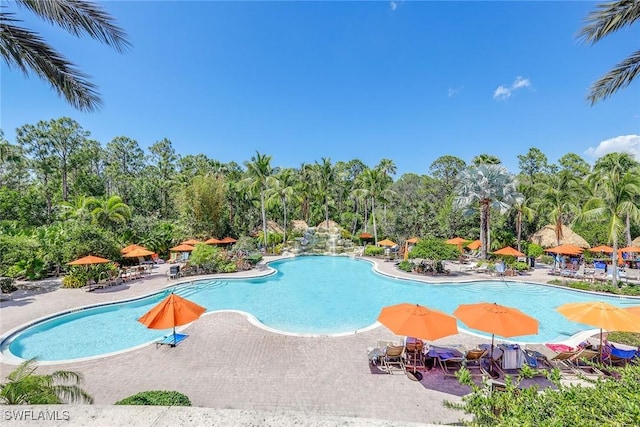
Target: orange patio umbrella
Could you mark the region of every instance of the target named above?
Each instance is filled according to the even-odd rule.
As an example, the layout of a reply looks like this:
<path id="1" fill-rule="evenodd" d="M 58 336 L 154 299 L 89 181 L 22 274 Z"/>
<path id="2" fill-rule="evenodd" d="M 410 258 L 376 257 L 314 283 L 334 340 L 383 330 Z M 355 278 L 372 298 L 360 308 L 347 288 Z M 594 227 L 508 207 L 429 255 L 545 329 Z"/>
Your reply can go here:
<path id="1" fill-rule="evenodd" d="M 146 249 L 145 247 L 136 244 L 132 244 L 127 246 L 126 247 L 121 249 L 121 253 L 124 254 L 128 253 L 134 250 L 139 248 Z"/>
<path id="2" fill-rule="evenodd" d="M 151 329 L 164 329 L 173 328 L 174 344 L 175 347 L 176 337 L 175 327 L 187 324 L 199 318 L 207 309 L 193 302 L 172 293 L 148 312 L 137 320 Z"/>
<path id="3" fill-rule="evenodd" d="M 170 251 L 179 252 L 190 252 L 194 250 L 194 247 L 190 245 L 185 244 L 181 244 L 170 249 Z"/>
<path id="4" fill-rule="evenodd" d="M 482 245 L 480 240 L 475 240 L 467 245 L 466 246 L 467 248 L 473 250 L 479 249 L 481 246 Z"/>
<path id="5" fill-rule="evenodd" d="M 237 240 L 230 237 L 225 237 L 220 241 L 225 244 L 229 244 L 237 242 Z"/>
<path id="6" fill-rule="evenodd" d="M 640 316 L 640 306 L 633 306 L 635 307 L 631 307 L 625 308 L 625 310 L 631 313 L 636 316 Z"/>
<path id="7" fill-rule="evenodd" d="M 202 243 L 201 241 L 194 239 L 191 239 L 181 242 L 181 244 L 194 246 L 197 244 Z"/>
<path id="8" fill-rule="evenodd" d="M 203 243 L 208 244 L 213 244 L 217 245 L 218 244 L 222 244 L 223 242 L 224 241 L 214 238 L 210 238 Z"/>
<path id="9" fill-rule="evenodd" d="M 640 253 L 640 247 L 633 246 L 630 246 L 626 247 L 619 249 L 620 252 L 633 253 Z"/>
<path id="10" fill-rule="evenodd" d="M 557 246 L 553 248 L 549 248 L 545 249 L 546 252 L 550 252 L 563 255 L 578 255 L 582 253 L 583 249 L 577 246 L 568 244 L 563 245 Z"/>
<path id="11" fill-rule="evenodd" d="M 613 253 L 613 248 L 605 245 L 601 245 L 592 248 L 588 248 L 587 250 L 594 253 L 598 252 L 605 253 Z"/>
<path id="12" fill-rule="evenodd" d="M 69 265 L 85 265 L 96 264 L 112 262 L 108 259 L 107 259 L 91 255 L 86 256 L 73 261 L 66 263 Z"/>
<path id="13" fill-rule="evenodd" d="M 494 337 L 497 335 L 504 337 L 509 337 L 536 334 L 538 333 L 539 322 L 534 318 L 515 308 L 492 303 L 483 302 L 474 304 L 462 304 L 454 311 L 454 315 L 469 327 L 474 329 L 492 334 L 491 352 L 490 357 L 492 366 L 493 358 Z"/>
<path id="14" fill-rule="evenodd" d="M 383 246 L 389 247 L 393 247 L 397 245 L 396 243 L 388 239 L 384 239 L 384 240 L 378 242 L 378 245 Z"/>
<path id="15" fill-rule="evenodd" d="M 445 241 L 445 243 L 455 245 L 457 245 L 460 252 L 462 252 L 462 244 L 468 241 L 467 239 L 464 239 L 460 237 L 454 237 L 456 238 L 449 239 Z"/>
<path id="16" fill-rule="evenodd" d="M 373 235 L 369 234 L 371 233 L 364 232 L 362 233 L 360 233 L 359 238 L 362 239 L 366 240 L 369 239 L 373 239 Z"/>
<path id="17" fill-rule="evenodd" d="M 416 304 L 404 303 L 383 307 L 377 319 L 382 324 L 398 335 L 413 337 L 429 340 L 433 340 L 458 333 L 457 324 L 456 319 L 452 316 L 440 311 Z"/>
<path id="18" fill-rule="evenodd" d="M 124 253 L 124 257 L 130 258 L 141 257 L 152 255 L 155 253 L 144 248 L 137 248 L 133 250 L 125 254 Z"/>
<path id="19" fill-rule="evenodd" d="M 525 254 L 509 246 L 503 248 L 493 252 L 494 255 L 502 255 L 518 257 L 524 256 Z"/>
<path id="20" fill-rule="evenodd" d="M 573 321 L 600 328 L 600 338 L 601 342 L 600 351 L 602 357 L 602 330 L 630 332 L 640 332 L 640 323 L 637 316 L 625 309 L 603 302 L 595 301 L 597 302 L 590 302 L 570 303 L 559 306 L 556 310 L 569 319 Z"/>

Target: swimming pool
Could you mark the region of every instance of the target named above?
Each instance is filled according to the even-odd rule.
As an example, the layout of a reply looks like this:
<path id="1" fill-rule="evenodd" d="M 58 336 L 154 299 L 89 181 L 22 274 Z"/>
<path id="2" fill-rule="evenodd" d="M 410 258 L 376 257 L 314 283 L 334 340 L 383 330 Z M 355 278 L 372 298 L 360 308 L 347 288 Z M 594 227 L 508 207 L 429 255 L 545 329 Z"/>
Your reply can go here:
<path id="1" fill-rule="evenodd" d="M 448 284 L 428 284 L 421 282 L 391 278 L 374 273 L 368 261 L 343 257 L 314 256 L 280 260 L 270 264 L 278 273 L 266 277 L 253 279 L 202 280 L 173 288 L 176 293 L 207 308 L 208 313 L 219 310 L 238 310 L 251 314 L 260 322 L 270 328 L 289 333 L 310 334 L 332 334 L 351 333 L 374 324 L 382 307 L 403 302 L 416 303 L 452 313 L 459 304 L 486 301 L 517 307 L 540 321 L 539 335 L 517 337 L 519 341 L 546 342 L 570 335 L 588 327 L 567 320 L 554 309 L 562 303 L 601 300 L 620 306 L 639 302 L 629 299 L 595 295 L 547 286 L 515 282 L 489 281 Z M 147 329 L 136 320 L 166 296 L 172 289 L 141 299 L 75 311 L 34 324 L 5 340 L 2 350 L 24 359 L 35 357 L 42 361 L 55 361 L 90 357 L 129 349 L 152 341 L 166 335 L 169 331 Z M 461 322 L 458 327 L 466 329 Z"/>

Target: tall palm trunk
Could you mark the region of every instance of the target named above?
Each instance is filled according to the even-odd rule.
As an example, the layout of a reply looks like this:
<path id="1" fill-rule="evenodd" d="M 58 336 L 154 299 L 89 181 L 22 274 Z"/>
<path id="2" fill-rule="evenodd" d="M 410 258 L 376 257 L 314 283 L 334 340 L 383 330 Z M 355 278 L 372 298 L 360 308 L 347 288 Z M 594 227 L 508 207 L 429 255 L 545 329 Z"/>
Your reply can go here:
<path id="1" fill-rule="evenodd" d="M 364 232 L 367 232 L 368 224 L 368 204 L 365 198 L 364 205 Z"/>
<path id="2" fill-rule="evenodd" d="M 377 246 L 378 241 L 377 236 L 377 231 L 375 215 L 375 208 L 374 199 L 373 197 L 371 198 L 372 214 L 373 227 L 374 237 L 374 241 Z"/>
<path id="3" fill-rule="evenodd" d="M 612 239 L 613 241 L 612 265 L 611 271 L 612 279 L 612 284 L 614 288 L 617 287 L 618 278 L 617 270 L 618 272 L 618 262 L 617 258 L 618 254 L 618 237 L 616 232 L 614 231 Z"/>
<path id="4" fill-rule="evenodd" d="M 626 247 L 627 246 L 632 246 L 633 242 L 633 241 L 630 230 L 630 216 L 627 212 L 626 216 L 625 220 L 626 220 L 625 227 L 625 231 L 627 243 Z"/>
<path id="5" fill-rule="evenodd" d="M 265 204 L 264 195 L 264 191 L 261 191 L 260 195 L 261 199 L 261 210 L 263 225 L 263 235 L 265 247 L 266 249 L 268 240 L 267 237 L 267 228 L 266 215 Z"/>
<path id="6" fill-rule="evenodd" d="M 483 259 L 487 259 L 488 247 L 489 243 L 488 241 L 489 235 L 488 231 L 489 215 L 489 210 L 490 206 L 488 200 L 481 200 L 481 225 L 480 236 L 482 247 L 481 255 Z"/>
<path id="7" fill-rule="evenodd" d="M 284 220 L 283 243 L 286 244 L 286 240 L 287 220 L 287 216 L 286 199 L 284 196 L 282 199 L 283 206 Z"/>
<path id="8" fill-rule="evenodd" d="M 517 249 L 520 253 L 521 251 L 521 243 L 522 223 L 522 212 L 518 210 L 516 222 L 517 234 Z"/>

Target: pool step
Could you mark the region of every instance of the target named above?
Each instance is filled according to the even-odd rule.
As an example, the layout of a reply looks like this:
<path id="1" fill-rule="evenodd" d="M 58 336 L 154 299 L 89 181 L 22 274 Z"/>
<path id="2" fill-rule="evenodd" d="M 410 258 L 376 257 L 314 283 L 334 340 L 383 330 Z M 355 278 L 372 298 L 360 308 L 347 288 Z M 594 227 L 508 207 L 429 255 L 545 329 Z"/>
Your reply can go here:
<path id="1" fill-rule="evenodd" d="M 185 298 L 198 293 L 202 290 L 207 289 L 213 289 L 218 288 L 225 285 L 227 282 L 219 281 L 208 281 L 203 283 L 194 285 L 185 285 L 185 286 L 175 290 L 175 293 Z"/>

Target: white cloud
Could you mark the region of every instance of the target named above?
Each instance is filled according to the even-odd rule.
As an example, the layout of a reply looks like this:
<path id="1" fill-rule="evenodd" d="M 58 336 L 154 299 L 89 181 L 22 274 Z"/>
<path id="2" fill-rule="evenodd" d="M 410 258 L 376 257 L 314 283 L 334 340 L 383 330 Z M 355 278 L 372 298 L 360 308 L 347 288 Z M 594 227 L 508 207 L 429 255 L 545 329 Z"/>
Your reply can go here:
<path id="1" fill-rule="evenodd" d="M 600 142 L 597 147 L 589 147 L 585 152 L 585 154 L 595 159 L 597 159 L 609 153 L 618 152 L 627 153 L 633 155 L 636 160 L 640 161 L 640 135 L 623 135 L 608 139 Z"/>
<path id="2" fill-rule="evenodd" d="M 449 88 L 448 91 L 448 97 L 451 97 L 459 93 L 463 90 L 464 86 L 462 86 L 458 88 Z"/>
<path id="3" fill-rule="evenodd" d="M 391 1 L 390 4 L 391 10 L 394 11 L 397 9 L 398 5 L 399 4 L 395 1 Z"/>
<path id="4" fill-rule="evenodd" d="M 504 86 L 500 85 L 494 92 L 493 98 L 496 99 L 501 100 L 509 98 L 511 95 L 511 90 L 508 88 Z"/>
<path id="5" fill-rule="evenodd" d="M 496 100 L 506 100 L 511 96 L 513 92 L 519 89 L 531 87 L 531 83 L 529 79 L 517 76 L 513 83 L 509 86 L 500 85 L 494 92 L 493 97 Z"/>

